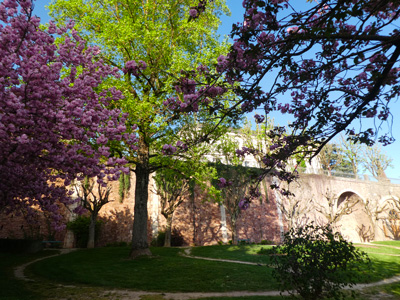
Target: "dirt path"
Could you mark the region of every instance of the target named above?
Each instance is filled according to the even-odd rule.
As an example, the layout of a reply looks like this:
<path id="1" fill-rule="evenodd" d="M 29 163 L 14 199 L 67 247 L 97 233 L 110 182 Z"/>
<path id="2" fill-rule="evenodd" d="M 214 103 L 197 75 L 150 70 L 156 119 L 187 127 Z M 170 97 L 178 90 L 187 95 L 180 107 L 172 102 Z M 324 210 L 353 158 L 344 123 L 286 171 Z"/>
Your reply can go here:
<path id="1" fill-rule="evenodd" d="M 245 291 L 218 292 L 201 293 L 203 292 L 179 293 L 165 293 L 142 291 L 121 290 L 116 289 L 103 292 L 99 295 L 107 299 L 134 300 L 148 299 L 157 300 L 167 299 L 176 300 L 181 300 L 196 299 L 210 297 L 232 297 L 255 296 L 280 296 L 280 291 L 261 291 L 257 292 Z M 61 249 L 60 252 L 54 255 L 43 257 L 14 268 L 14 276 L 21 280 L 33 282 L 34 280 L 25 276 L 24 271 L 27 266 L 41 260 L 71 252 L 77 249 Z M 400 275 L 380 281 L 366 284 L 358 284 L 350 288 L 352 290 L 361 290 L 365 288 L 373 287 L 398 282 L 400 282 Z M 187 248 L 182 255 L 189 258 L 207 260 L 253 265 L 261 265 L 257 263 L 222 259 L 218 259 L 201 257 L 191 255 L 191 248 Z M 65 288 L 74 288 L 74 286 L 58 285 Z M 283 295 L 287 295 L 284 292 Z"/>
<path id="2" fill-rule="evenodd" d="M 14 268 L 14 276 L 19 279 L 21 280 L 28 281 L 34 281 L 34 280 L 29 278 L 26 276 L 25 276 L 24 272 L 27 266 L 41 260 L 64 254 L 66 254 L 74 251 L 77 249 L 61 249 L 58 251 L 60 252 L 53 255 L 42 257 L 24 264 Z"/>

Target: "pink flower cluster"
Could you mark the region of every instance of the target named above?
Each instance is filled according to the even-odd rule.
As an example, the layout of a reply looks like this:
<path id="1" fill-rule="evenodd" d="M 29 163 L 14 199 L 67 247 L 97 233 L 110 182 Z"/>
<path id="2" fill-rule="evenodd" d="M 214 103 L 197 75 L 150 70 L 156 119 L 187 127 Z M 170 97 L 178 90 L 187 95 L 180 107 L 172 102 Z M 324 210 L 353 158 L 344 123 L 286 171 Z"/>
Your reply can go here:
<path id="1" fill-rule="evenodd" d="M 134 133 L 127 134 L 124 123 L 126 117 L 120 110 L 111 108 L 109 104 L 122 98 L 122 93 L 113 88 L 99 92 L 98 88 L 106 77 L 118 75 L 116 70 L 103 64 L 102 60 L 97 57 L 99 50 L 86 44 L 72 28 L 72 23 L 64 28 L 58 28 L 50 22 L 48 31 L 40 29 L 40 19 L 31 15 L 33 5 L 30 0 L 8 0 L 0 3 L 0 82 L 0 205 L 9 212 L 23 210 L 33 206 L 51 214 L 55 225 L 60 219 L 57 203 L 67 205 L 71 203 L 70 194 L 61 183 L 67 185 L 76 178 L 84 176 L 116 179 L 126 160 L 109 160 L 107 164 L 102 163 L 110 156 L 109 141 L 120 140 L 124 137 L 131 147 L 136 147 L 136 137 Z M 57 45 L 52 34 L 64 35 L 63 42 Z"/>
<path id="2" fill-rule="evenodd" d="M 221 86 L 215 85 L 202 85 L 198 83 L 193 79 L 188 79 L 186 73 L 185 76 L 179 79 L 175 85 L 175 89 L 179 96 L 173 96 L 169 98 L 163 102 L 164 106 L 170 110 L 176 112 L 181 112 L 185 113 L 198 112 L 201 106 L 209 107 L 211 101 L 210 98 L 215 99 L 222 96 L 227 92 L 227 88 Z M 203 66 L 199 66 L 198 71 L 198 76 L 202 75 L 209 76 L 209 71 Z M 192 74 L 193 77 L 197 74 Z"/>
<path id="3" fill-rule="evenodd" d="M 380 121 L 391 121 L 390 104 L 400 96 L 400 35 L 398 29 L 390 26 L 399 20 L 400 3 L 392 1 L 345 0 L 339 2 L 332 0 L 313 3 L 311 8 L 304 11 L 296 9 L 290 0 L 261 1 L 257 0 L 243 0 L 245 11 L 243 23 L 234 24 L 231 35 L 234 42 L 228 54 L 217 58 L 216 71 L 223 76 L 228 85 L 234 86 L 233 90 L 240 100 L 234 103 L 238 113 L 247 113 L 260 108 L 265 109 L 265 116 L 274 111 L 292 115 L 294 120 L 286 132 L 280 132 L 279 128 L 272 128 L 270 134 L 272 145 L 263 155 L 250 149 L 242 149 L 235 152 L 240 156 L 250 154 L 262 156 L 266 171 L 283 180 L 292 180 L 295 176 L 286 171 L 285 162 L 293 155 L 317 153 L 325 142 L 344 130 L 356 140 L 369 144 L 376 139 L 377 132 L 361 128 L 359 133 L 347 128 L 354 120 L 366 118 L 376 118 Z M 384 134 L 377 139 L 384 144 L 392 143 L 393 139 L 390 134 Z M 264 121 L 264 116 L 255 115 L 256 123 Z M 264 83 L 267 77 L 271 78 L 269 86 Z M 267 86 L 268 92 L 262 91 Z M 210 94 L 211 102 L 214 97 Z"/>
<path id="4" fill-rule="evenodd" d="M 165 155 L 172 155 L 176 153 L 179 150 L 183 152 L 187 151 L 188 150 L 188 146 L 184 143 L 181 141 L 177 141 L 176 144 L 176 146 L 170 145 L 172 144 L 167 144 L 163 145 L 162 149 L 162 153 Z"/>
<path id="5" fill-rule="evenodd" d="M 126 62 L 123 72 L 126 74 L 132 74 L 135 76 L 139 76 L 141 72 L 145 70 L 147 68 L 147 64 L 143 61 L 140 60 L 137 64 L 136 61 L 132 60 L 127 62 Z"/>
<path id="6" fill-rule="evenodd" d="M 217 182 L 218 187 L 222 189 L 223 188 L 225 188 L 232 185 L 232 182 L 231 181 L 227 181 L 226 179 L 221 177 L 221 178 L 218 179 L 218 184 Z"/>
<path id="7" fill-rule="evenodd" d="M 189 13 L 190 19 L 191 20 L 198 18 L 201 14 L 202 13 L 205 11 L 207 3 L 207 0 L 199 0 L 199 3 L 195 6 L 190 7 Z"/>

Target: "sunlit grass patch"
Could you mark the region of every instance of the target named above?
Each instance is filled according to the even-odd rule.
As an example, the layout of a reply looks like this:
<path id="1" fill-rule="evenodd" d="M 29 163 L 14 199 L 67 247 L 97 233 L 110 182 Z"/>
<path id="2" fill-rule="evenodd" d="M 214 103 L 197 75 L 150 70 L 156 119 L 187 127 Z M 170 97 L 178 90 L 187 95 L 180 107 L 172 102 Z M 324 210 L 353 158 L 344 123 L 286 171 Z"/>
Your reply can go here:
<path id="1" fill-rule="evenodd" d="M 236 260 L 250 262 L 260 263 L 264 264 L 268 262 L 270 258 L 263 256 L 259 255 L 258 252 L 263 249 L 269 249 L 273 246 L 267 245 L 258 245 L 239 245 L 238 246 L 230 245 L 211 246 L 195 247 L 191 249 L 191 254 L 197 256 L 222 259 Z"/>

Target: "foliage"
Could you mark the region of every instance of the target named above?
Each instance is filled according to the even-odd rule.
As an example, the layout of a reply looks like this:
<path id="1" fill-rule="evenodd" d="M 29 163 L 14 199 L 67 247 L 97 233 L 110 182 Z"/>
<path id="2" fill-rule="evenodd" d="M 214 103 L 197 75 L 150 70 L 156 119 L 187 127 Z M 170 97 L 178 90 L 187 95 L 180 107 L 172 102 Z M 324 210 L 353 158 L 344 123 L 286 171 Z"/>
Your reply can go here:
<path id="1" fill-rule="evenodd" d="M 236 226 L 238 219 L 243 211 L 249 208 L 250 204 L 253 199 L 258 199 L 262 197 L 258 189 L 255 184 L 261 171 L 259 169 L 255 168 L 246 167 L 239 164 L 233 165 L 226 165 L 218 161 L 215 165 L 219 179 L 214 179 L 212 182 L 214 186 L 221 190 L 220 200 L 228 212 L 230 217 L 229 220 L 230 226 L 232 233 L 232 244 L 238 244 L 238 238 Z"/>
<path id="2" fill-rule="evenodd" d="M 212 146 L 204 143 L 202 146 L 190 148 L 187 152 L 189 159 L 176 159 L 170 158 L 167 166 L 158 170 L 153 177 L 155 184 L 155 188 L 153 192 L 159 196 L 161 210 L 161 214 L 166 218 L 166 225 L 165 246 L 170 245 L 173 215 L 178 206 L 189 196 L 194 198 L 194 190 L 195 186 L 199 187 L 207 200 L 213 201 L 217 200 L 220 193 L 215 187 L 210 185 L 211 180 L 217 178 L 217 173 L 214 167 L 204 160 L 204 155 L 210 153 Z"/>
<path id="3" fill-rule="evenodd" d="M 109 243 L 105 246 L 107 247 L 126 247 L 129 245 L 125 242 L 121 241 L 122 242 L 117 242 Z"/>
<path id="4" fill-rule="evenodd" d="M 172 233 L 172 229 L 173 215 L 176 209 L 184 200 L 186 196 L 188 196 L 191 189 L 190 178 L 186 177 L 187 175 L 178 172 L 173 170 L 168 169 L 164 169 L 158 171 L 154 177 L 153 175 L 156 185 L 156 189 L 155 193 L 160 197 L 161 214 L 165 217 L 166 221 L 166 226 L 164 234 L 163 232 L 164 240 L 164 246 L 167 247 L 173 245 L 172 240 L 173 238 Z M 181 166 L 186 164 L 185 162 L 176 162 L 176 164 Z M 158 241 L 160 233 L 157 238 Z"/>
<path id="5" fill-rule="evenodd" d="M 175 247 L 179 247 L 184 245 L 184 239 L 181 233 L 175 228 L 174 227 L 171 231 L 171 241 L 170 246 Z M 161 247 L 165 246 L 165 241 L 166 231 L 159 231 L 156 238 L 152 240 L 152 241 L 151 245 L 155 247 Z"/>
<path id="6" fill-rule="evenodd" d="M 321 151 L 319 155 L 319 160 L 323 169 L 327 171 L 329 176 L 331 176 L 333 172 L 341 172 L 348 173 L 351 169 L 351 165 L 346 161 L 342 150 L 338 144 L 332 143 L 328 143 Z"/>
<path id="7" fill-rule="evenodd" d="M 316 155 L 341 132 L 346 133 L 352 141 L 371 145 L 377 140 L 384 145 L 394 142 L 391 132 L 391 119 L 390 106 L 399 96 L 400 90 L 399 79 L 400 37 L 397 27 L 393 26 L 400 16 L 399 12 L 400 2 L 383 0 L 375 1 L 364 0 L 356 1 L 349 0 L 339 1 L 332 0 L 310 1 L 299 7 L 299 1 L 281 0 L 274 1 L 256 0 L 244 0 L 243 5 L 245 11 L 242 23 L 234 24 L 231 35 L 234 42 L 228 54 L 218 58 L 217 70 L 237 95 L 237 103 L 227 112 L 232 115 L 252 112 L 257 109 L 264 110 L 263 114 L 255 114 L 256 123 L 265 123 L 269 115 L 274 112 L 285 114 L 292 120 L 288 127 L 275 126 L 265 133 L 274 143 L 261 154 L 258 149 L 246 148 L 241 150 L 243 155 L 261 155 L 266 174 L 270 174 L 284 181 L 293 181 L 297 175 L 287 171 L 286 166 L 290 159 L 298 157 L 309 158 Z M 377 126 L 357 126 L 357 120 L 374 119 Z M 389 132 L 379 132 L 382 123 L 388 123 Z M 212 109 L 220 111 L 218 103 L 212 102 Z"/>
<path id="8" fill-rule="evenodd" d="M 220 23 L 219 15 L 228 11 L 224 0 L 211 1 L 206 5 L 207 9 L 199 8 L 194 9 L 192 0 L 145 1 L 60 0 L 54 0 L 50 6 L 50 13 L 61 25 L 71 18 L 75 23 L 75 27 L 90 43 L 98 45 L 107 64 L 118 67 L 123 75 L 119 78 L 111 78 L 106 86 L 113 86 L 123 93 L 124 99 L 114 104 L 128 115 L 126 122 L 126 133 L 131 133 L 131 126 L 138 126 L 138 149 L 132 149 L 123 139 L 113 144 L 111 149 L 116 155 L 123 156 L 128 160 L 129 168 L 136 174 L 135 199 L 135 216 L 133 225 L 132 252 L 147 248 L 147 214 L 148 186 L 150 174 L 169 165 L 172 158 L 180 160 L 191 160 L 188 149 L 207 142 L 214 142 L 223 132 L 219 128 L 230 124 L 232 120 L 218 113 L 210 113 L 207 98 L 201 103 L 196 103 L 193 91 L 200 82 L 209 82 L 210 88 L 202 90 L 202 95 L 215 97 L 215 101 L 226 107 L 230 105 L 227 97 L 223 97 L 225 90 L 217 76 L 206 75 L 215 73 L 213 65 L 217 62 L 215 55 L 227 53 L 227 44 L 219 42 L 216 31 Z M 188 80 L 191 75 L 196 76 L 195 80 Z M 197 9 L 200 14 L 192 15 Z"/>
<path id="9" fill-rule="evenodd" d="M 130 172 L 127 173 L 129 174 L 122 173 L 120 177 L 119 178 L 119 200 L 121 204 L 129 191 L 130 187 Z"/>
<path id="10" fill-rule="evenodd" d="M 386 180 L 385 170 L 389 167 L 392 167 L 391 163 L 392 159 L 387 156 L 379 145 L 367 146 L 358 142 L 355 142 L 350 139 L 346 139 L 342 135 L 337 143 L 332 142 L 325 145 L 318 156 L 320 162 L 324 170 L 327 170 L 328 174 L 331 175 L 337 173 L 341 174 L 351 173 L 357 175 L 360 166 L 364 166 L 364 171 L 367 171 L 378 180 Z"/>
<path id="11" fill-rule="evenodd" d="M 51 214 L 53 227 L 60 230 L 64 227 L 57 202 L 67 205 L 73 202 L 66 187 L 77 177 L 102 175 L 111 178 L 117 177 L 119 172 L 116 163 L 125 163 L 122 159 L 108 159 L 111 154 L 107 145 L 113 140 L 121 139 L 125 129 L 125 119 L 120 110 L 110 105 L 121 100 L 122 93 L 111 87 L 101 87 L 107 78 L 117 75 L 113 67 L 105 65 L 99 55 L 99 49 L 91 46 L 76 33 L 71 23 L 58 28 L 51 22 L 46 30 L 40 27 L 40 18 L 33 16 L 33 3 L 29 0 L 12 0 L 0 2 L 0 63 L 1 67 L 0 86 L 0 210 L 6 213 L 26 209 L 29 216 L 36 213 L 33 207 Z M 126 135 L 125 143 L 134 149 L 135 136 Z M 69 33 L 60 43 L 55 44 L 55 36 L 63 36 Z M 136 126 L 131 126 L 133 132 Z"/>
<path id="12" fill-rule="evenodd" d="M 276 243 L 274 241 L 268 240 L 261 240 L 260 245 L 273 245 Z"/>
<path id="13" fill-rule="evenodd" d="M 335 299 L 341 299 L 343 296 L 341 289 L 346 286 L 351 286 L 355 284 L 359 275 L 358 271 L 361 265 L 369 265 L 370 261 L 366 253 L 359 250 L 351 243 L 347 242 L 339 233 L 335 233 L 329 225 L 325 226 L 319 226 L 312 223 L 302 227 L 291 230 L 285 234 L 285 238 L 282 245 L 274 247 L 270 252 L 272 256 L 271 261 L 271 265 L 274 269 L 274 273 L 280 284 L 281 291 L 286 291 L 293 295 L 297 293 L 304 299 L 320 299 L 324 297 L 331 297 Z"/>
<path id="14" fill-rule="evenodd" d="M 85 177 L 83 181 L 74 184 L 75 189 L 79 199 L 82 210 L 87 210 L 90 214 L 90 219 L 88 235 L 88 242 L 87 247 L 92 249 L 95 245 L 96 233 L 96 224 L 98 215 L 103 206 L 112 201 L 113 201 L 110 197 L 111 192 L 111 188 L 108 184 L 108 182 L 96 180 L 93 178 Z"/>
<path id="15" fill-rule="evenodd" d="M 351 166 L 351 170 L 353 174 L 357 176 L 359 168 L 359 166 L 362 161 L 362 151 L 363 145 L 359 143 L 354 142 L 350 140 L 344 139 L 346 138 L 342 135 L 340 138 L 340 140 L 339 144 L 342 149 L 342 151 L 345 161 Z"/>
<path id="16" fill-rule="evenodd" d="M 84 216 L 78 216 L 76 219 L 67 223 L 67 229 L 71 230 L 74 234 L 76 243 L 76 247 L 81 248 L 86 248 L 88 244 L 89 235 L 90 217 Z M 95 235 L 97 238 L 100 228 L 101 224 L 101 220 L 97 220 L 96 223 L 96 235 Z"/>

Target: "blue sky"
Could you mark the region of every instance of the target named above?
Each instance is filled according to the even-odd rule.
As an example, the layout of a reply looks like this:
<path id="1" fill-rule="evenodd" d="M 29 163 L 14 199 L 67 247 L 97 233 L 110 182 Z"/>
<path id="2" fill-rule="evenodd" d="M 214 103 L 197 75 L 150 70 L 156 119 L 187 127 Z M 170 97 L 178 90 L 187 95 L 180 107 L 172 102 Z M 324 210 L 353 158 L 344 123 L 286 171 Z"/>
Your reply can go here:
<path id="1" fill-rule="evenodd" d="M 383 148 L 384 153 L 388 156 L 393 159 L 393 168 L 388 168 L 386 171 L 387 176 L 390 178 L 400 179 L 400 119 L 400 101 L 392 103 L 391 109 L 394 116 L 393 130 L 392 134 L 396 140 L 393 144 Z M 225 16 L 221 17 L 222 23 L 219 31 L 221 35 L 228 35 L 232 27 L 232 23 L 241 22 L 243 13 L 242 2 L 241 0 L 227 0 L 227 3 L 231 11 L 231 17 Z M 51 1 L 49 0 L 37 0 L 35 3 L 34 14 L 41 17 L 43 23 L 46 23 L 49 19 L 48 12 L 45 8 Z M 288 119 L 282 116 L 276 115 L 274 118 L 276 124 L 287 125 Z"/>

